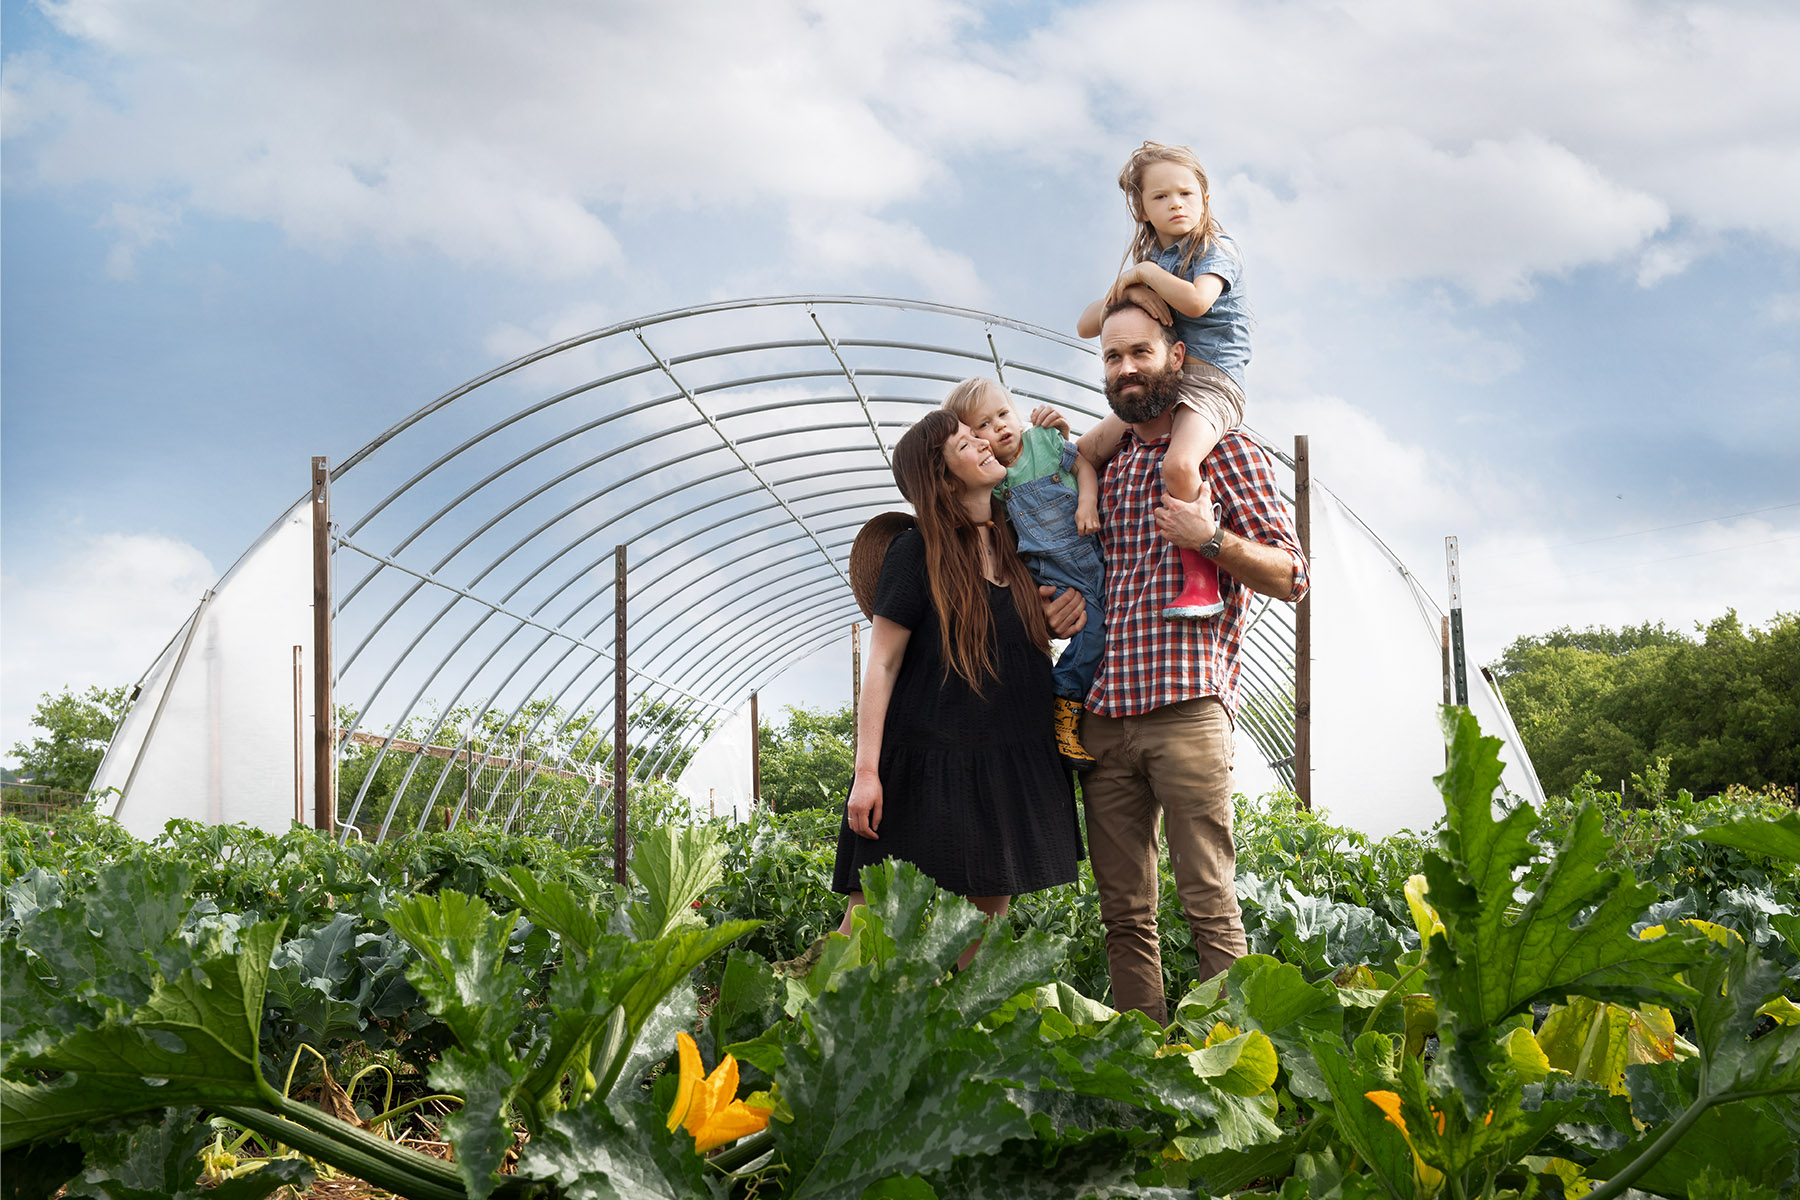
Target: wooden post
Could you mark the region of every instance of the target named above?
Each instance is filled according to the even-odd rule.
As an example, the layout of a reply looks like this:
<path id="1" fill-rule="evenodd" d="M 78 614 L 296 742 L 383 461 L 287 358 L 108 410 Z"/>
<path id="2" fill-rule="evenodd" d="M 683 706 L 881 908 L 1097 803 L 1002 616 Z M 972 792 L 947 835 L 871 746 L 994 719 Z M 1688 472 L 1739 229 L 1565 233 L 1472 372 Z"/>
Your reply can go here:
<path id="1" fill-rule="evenodd" d="M 857 731 L 860 724 L 860 685 L 861 667 L 860 644 L 860 624 L 853 622 L 851 629 L 852 651 L 852 743 L 853 762 L 857 743 Z"/>
<path id="2" fill-rule="evenodd" d="M 758 694 L 754 689 L 750 695 L 750 705 L 752 790 L 751 801 L 753 806 L 761 803 L 760 746 L 760 732 L 758 698 Z"/>
<path id="3" fill-rule="evenodd" d="M 1311 597 L 1310 592 L 1297 603 L 1295 617 L 1295 646 L 1294 769 L 1296 794 L 1303 809 L 1310 811 L 1312 807 L 1310 735 L 1311 731 L 1312 649 Z M 1310 471 L 1308 435 L 1297 435 L 1295 439 L 1295 511 L 1296 529 L 1302 556 L 1312 570 L 1310 531 Z"/>
<path id="4" fill-rule="evenodd" d="M 294 708 L 294 824 L 303 826 L 305 822 L 305 749 L 303 646 L 295 645 L 292 649 L 293 704 Z"/>
<path id="5" fill-rule="evenodd" d="M 314 827 L 329 834 L 335 831 L 336 755 L 334 722 L 331 559 L 329 459 L 323 455 L 312 457 L 313 626 L 314 640 Z"/>
<path id="6" fill-rule="evenodd" d="M 1454 686 L 1454 704 L 1467 706 L 1469 697 L 1464 650 L 1462 600 L 1460 588 L 1459 550 L 1456 536 L 1449 536 L 1445 538 L 1450 597 L 1450 611 L 1449 615 L 1451 648 L 1452 675 Z"/>
<path id="7" fill-rule="evenodd" d="M 627 547 L 622 544 L 615 547 L 615 637 L 614 642 L 615 676 L 614 703 L 615 713 L 612 769 L 614 789 L 614 874 L 616 884 L 622 887 L 627 884 L 627 779 L 630 771 L 627 741 Z"/>

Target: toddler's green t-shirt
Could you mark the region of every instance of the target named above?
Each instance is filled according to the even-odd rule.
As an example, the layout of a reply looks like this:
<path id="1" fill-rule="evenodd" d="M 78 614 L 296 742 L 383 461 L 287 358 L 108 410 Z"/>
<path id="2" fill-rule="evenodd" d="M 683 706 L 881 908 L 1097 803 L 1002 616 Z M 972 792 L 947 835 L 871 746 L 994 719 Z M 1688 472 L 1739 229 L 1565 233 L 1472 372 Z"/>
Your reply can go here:
<path id="1" fill-rule="evenodd" d="M 1062 468 L 1067 441 L 1058 430 L 1048 427 L 1030 426 L 1022 434 L 1019 456 L 1007 470 L 1005 480 L 995 488 L 996 492 L 1021 486 L 1032 480 L 1055 475 L 1062 485 L 1072 490 L 1076 488 L 1076 482 L 1072 474 Z"/>

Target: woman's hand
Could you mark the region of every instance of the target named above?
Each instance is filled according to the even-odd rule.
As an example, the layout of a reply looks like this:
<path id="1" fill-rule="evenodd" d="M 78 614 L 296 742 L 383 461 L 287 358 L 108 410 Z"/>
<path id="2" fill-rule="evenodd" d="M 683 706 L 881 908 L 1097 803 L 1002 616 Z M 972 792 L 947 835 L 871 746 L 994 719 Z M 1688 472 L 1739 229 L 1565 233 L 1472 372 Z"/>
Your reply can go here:
<path id="1" fill-rule="evenodd" d="M 1051 405 L 1038 405 L 1030 414 L 1031 425 L 1055 429 L 1066 438 L 1070 435 L 1071 429 L 1068 419 Z"/>
<path id="2" fill-rule="evenodd" d="M 1040 585 L 1038 589 L 1046 618 L 1051 631 L 1057 638 L 1070 638 L 1086 626 L 1086 605 L 1080 593 L 1073 587 L 1064 588 L 1060 596 L 1056 595 L 1058 588 L 1051 585 Z"/>
<path id="3" fill-rule="evenodd" d="M 866 839 L 877 840 L 877 831 L 882 818 L 883 790 L 879 778 L 873 775 L 857 774 L 854 779 L 847 807 L 848 824 L 853 832 Z"/>

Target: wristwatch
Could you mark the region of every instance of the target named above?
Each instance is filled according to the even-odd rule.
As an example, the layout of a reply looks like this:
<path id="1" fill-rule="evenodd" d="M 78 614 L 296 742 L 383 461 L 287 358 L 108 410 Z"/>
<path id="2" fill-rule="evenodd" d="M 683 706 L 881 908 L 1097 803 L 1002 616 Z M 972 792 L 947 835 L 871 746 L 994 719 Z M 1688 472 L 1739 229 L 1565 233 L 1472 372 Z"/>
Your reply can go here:
<path id="1" fill-rule="evenodd" d="M 1221 549 L 1224 530 L 1222 523 L 1222 511 L 1220 506 L 1215 504 L 1214 508 L 1215 524 L 1215 532 L 1208 541 L 1198 547 L 1198 552 L 1204 559 L 1216 559 Z"/>

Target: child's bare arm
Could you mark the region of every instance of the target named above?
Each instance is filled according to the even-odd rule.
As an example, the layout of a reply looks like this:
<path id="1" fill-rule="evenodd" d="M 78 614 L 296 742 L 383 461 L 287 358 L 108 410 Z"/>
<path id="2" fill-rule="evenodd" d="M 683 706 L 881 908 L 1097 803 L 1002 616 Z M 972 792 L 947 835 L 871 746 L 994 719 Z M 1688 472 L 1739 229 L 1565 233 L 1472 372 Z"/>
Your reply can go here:
<path id="1" fill-rule="evenodd" d="M 1199 275 L 1195 281 L 1189 282 L 1148 260 L 1133 265 L 1120 275 L 1109 295 L 1122 294 L 1133 284 L 1142 285 L 1153 292 L 1177 312 L 1192 319 L 1202 316 L 1209 310 L 1224 290 L 1225 280 L 1220 276 L 1209 273 Z"/>
<path id="2" fill-rule="evenodd" d="M 1112 303 L 1115 290 L 1123 298 L 1139 305 L 1160 323 L 1166 326 L 1172 323 L 1173 317 L 1169 304 L 1151 288 L 1142 284 L 1132 284 L 1120 289 L 1116 283 L 1114 288 L 1104 297 L 1091 303 L 1083 312 L 1077 324 L 1077 335 L 1086 339 L 1099 335 L 1106 308 Z"/>
<path id="3" fill-rule="evenodd" d="M 1077 441 L 1078 455 L 1089 464 L 1096 472 L 1107 464 L 1114 455 L 1127 427 L 1124 421 L 1115 414 L 1109 413 Z"/>
<path id="4" fill-rule="evenodd" d="M 1074 465 L 1074 472 L 1077 484 L 1077 508 L 1076 521 L 1078 533 L 1084 535 L 1099 533 L 1101 527 L 1097 508 L 1098 486 L 1098 475 L 1092 463 L 1078 453 Z"/>

